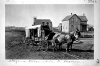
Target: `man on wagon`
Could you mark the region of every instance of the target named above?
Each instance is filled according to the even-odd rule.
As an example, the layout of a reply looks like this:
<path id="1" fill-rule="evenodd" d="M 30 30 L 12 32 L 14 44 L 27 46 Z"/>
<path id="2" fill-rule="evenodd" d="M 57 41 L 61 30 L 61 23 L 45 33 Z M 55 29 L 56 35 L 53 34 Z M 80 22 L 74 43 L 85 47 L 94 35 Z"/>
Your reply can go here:
<path id="1" fill-rule="evenodd" d="M 44 25 L 44 21 L 42 24 L 42 28 L 44 31 L 46 37 L 51 31 L 49 27 L 49 25 L 48 21 L 46 25 Z"/>

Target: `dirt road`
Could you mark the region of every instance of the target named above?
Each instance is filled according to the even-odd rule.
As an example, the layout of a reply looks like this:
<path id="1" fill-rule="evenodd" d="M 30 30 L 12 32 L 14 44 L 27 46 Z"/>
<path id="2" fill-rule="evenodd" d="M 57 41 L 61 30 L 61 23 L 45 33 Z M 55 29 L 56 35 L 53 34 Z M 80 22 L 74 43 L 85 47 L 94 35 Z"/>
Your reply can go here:
<path id="1" fill-rule="evenodd" d="M 67 60 L 74 59 L 93 59 L 94 57 L 94 53 L 91 49 L 90 51 L 91 46 L 93 46 L 94 42 L 93 44 L 93 39 L 90 39 L 86 40 L 80 39 L 84 42 L 83 43 L 77 44 L 73 44 L 73 50 L 69 53 L 64 50 L 60 50 L 60 51 L 53 52 L 52 49 L 47 51 L 47 52 L 44 51 L 34 50 L 34 48 L 27 47 L 27 46 L 23 44 L 23 40 L 24 34 L 20 32 L 15 33 L 17 32 L 6 32 L 5 35 L 6 33 L 5 37 L 6 41 L 5 40 L 6 44 L 5 42 L 6 50 L 5 48 L 6 54 L 6 59 L 36 59 L 34 60 L 38 59 L 42 60 L 43 59 L 54 59 L 52 60 L 61 59 L 69 59 Z M 67 46 L 63 45 L 63 49 Z"/>

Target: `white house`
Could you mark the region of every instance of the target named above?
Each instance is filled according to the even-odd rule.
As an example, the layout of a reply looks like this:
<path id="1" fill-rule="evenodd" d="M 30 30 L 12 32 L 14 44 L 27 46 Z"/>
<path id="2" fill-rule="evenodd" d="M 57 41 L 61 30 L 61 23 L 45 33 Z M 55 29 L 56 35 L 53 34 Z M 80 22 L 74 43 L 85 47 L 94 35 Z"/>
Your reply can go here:
<path id="1" fill-rule="evenodd" d="M 67 16 L 62 20 L 62 32 L 71 32 L 76 30 L 77 27 L 80 31 L 87 31 L 87 21 L 88 21 L 85 15 L 84 14 L 81 16 L 79 16 L 75 14 L 70 13 L 72 14 Z"/>

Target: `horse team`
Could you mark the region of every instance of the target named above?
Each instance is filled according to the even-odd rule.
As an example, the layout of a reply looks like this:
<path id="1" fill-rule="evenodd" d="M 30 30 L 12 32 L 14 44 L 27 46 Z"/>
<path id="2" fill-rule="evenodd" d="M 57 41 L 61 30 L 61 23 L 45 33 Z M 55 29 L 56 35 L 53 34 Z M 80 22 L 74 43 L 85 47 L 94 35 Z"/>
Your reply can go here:
<path id="1" fill-rule="evenodd" d="M 50 44 L 53 46 L 54 46 L 54 50 L 58 48 L 56 47 L 59 46 L 59 49 L 62 49 L 62 45 L 65 44 L 67 46 L 66 49 L 68 51 L 70 51 L 72 49 L 72 45 L 74 41 L 78 39 L 79 35 L 79 34 L 76 33 L 78 32 L 72 32 L 68 34 L 63 34 L 51 32 L 49 35 L 51 38 L 52 36 L 52 41 L 51 39 L 47 39 L 48 42 L 48 49 Z M 49 41 L 48 40 L 51 40 L 51 42 Z"/>

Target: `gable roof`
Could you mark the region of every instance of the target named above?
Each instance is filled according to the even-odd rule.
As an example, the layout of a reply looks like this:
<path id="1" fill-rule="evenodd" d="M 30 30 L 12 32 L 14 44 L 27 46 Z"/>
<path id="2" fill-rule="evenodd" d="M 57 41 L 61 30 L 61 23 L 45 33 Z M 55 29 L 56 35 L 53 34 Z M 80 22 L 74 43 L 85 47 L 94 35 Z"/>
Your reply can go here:
<path id="1" fill-rule="evenodd" d="M 36 29 L 37 27 L 40 28 L 42 26 L 40 25 L 37 25 L 33 26 L 29 26 L 24 29 Z"/>
<path id="2" fill-rule="evenodd" d="M 87 16 L 78 16 L 81 20 L 82 21 L 88 21 L 86 17 Z"/>
<path id="3" fill-rule="evenodd" d="M 38 25 L 43 23 L 41 22 L 51 22 L 51 20 L 49 19 L 37 19 L 34 21 L 34 25 Z"/>
<path id="4" fill-rule="evenodd" d="M 62 21 L 67 21 L 72 17 L 75 15 L 78 17 L 80 17 L 78 18 L 82 21 L 88 21 L 86 17 L 87 16 L 79 16 L 75 14 L 71 15 L 69 15 L 65 17 Z"/>
<path id="5" fill-rule="evenodd" d="M 69 15 L 65 17 L 62 21 L 67 21 L 74 15 Z"/>

